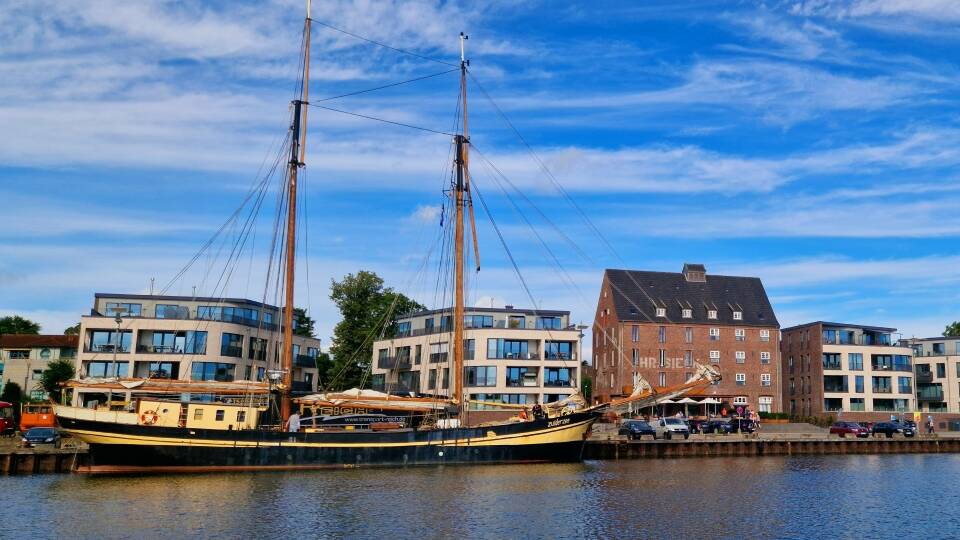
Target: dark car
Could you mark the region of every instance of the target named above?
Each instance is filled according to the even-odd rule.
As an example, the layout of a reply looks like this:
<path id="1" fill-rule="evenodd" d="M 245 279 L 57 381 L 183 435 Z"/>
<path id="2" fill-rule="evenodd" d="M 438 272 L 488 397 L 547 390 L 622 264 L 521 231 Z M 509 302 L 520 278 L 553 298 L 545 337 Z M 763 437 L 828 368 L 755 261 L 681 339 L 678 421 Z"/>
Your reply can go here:
<path id="1" fill-rule="evenodd" d="M 739 432 L 744 433 L 752 433 L 756 431 L 756 427 L 752 420 L 744 418 L 733 418 L 729 420 L 730 433 L 735 433 Z"/>
<path id="2" fill-rule="evenodd" d="M 632 440 L 639 440 L 644 435 L 648 435 L 655 439 L 656 432 L 654 428 L 644 421 L 634 420 L 629 420 L 621 424 L 618 433 L 627 437 Z"/>
<path id="3" fill-rule="evenodd" d="M 657 433 L 653 426 L 641 420 L 628 420 L 620 425 L 620 430 L 618 433 L 621 435 L 626 435 L 628 439 L 635 441 L 638 440 L 646 434 L 655 439 Z"/>
<path id="4" fill-rule="evenodd" d="M 687 421 L 691 434 L 702 433 L 703 431 L 703 427 L 706 423 L 706 420 L 690 419 Z"/>
<path id="5" fill-rule="evenodd" d="M 872 435 L 885 435 L 888 439 L 899 433 L 904 435 L 906 437 L 912 437 L 916 434 L 916 430 L 906 425 L 895 422 L 878 422 L 873 425 L 872 430 Z"/>
<path id="6" fill-rule="evenodd" d="M 59 448 L 62 435 L 54 428 L 46 427 L 34 427 L 26 431 L 22 437 L 22 443 L 24 447 L 34 447 L 43 444 L 49 444 Z"/>
<path id="7" fill-rule="evenodd" d="M 868 437 L 871 431 L 857 423 L 851 422 L 835 422 L 830 428 L 829 433 L 839 435 L 840 437 L 844 437 L 849 434 L 859 438 Z"/>
<path id="8" fill-rule="evenodd" d="M 701 429 L 704 434 L 716 433 L 723 434 L 727 434 L 731 432 L 731 427 L 728 421 L 714 419 L 706 422 L 701 425 Z"/>

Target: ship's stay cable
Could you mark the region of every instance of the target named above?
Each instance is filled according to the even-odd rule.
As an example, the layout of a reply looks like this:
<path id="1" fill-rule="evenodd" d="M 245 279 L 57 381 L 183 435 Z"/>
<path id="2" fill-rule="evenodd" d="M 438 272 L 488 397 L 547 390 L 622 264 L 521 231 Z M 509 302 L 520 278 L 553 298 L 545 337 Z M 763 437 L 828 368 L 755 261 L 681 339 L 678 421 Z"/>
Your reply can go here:
<path id="1" fill-rule="evenodd" d="M 315 103 L 330 101 L 346 97 L 353 96 L 375 91 L 420 81 L 459 71 L 459 69 L 452 69 L 445 71 L 431 74 L 403 81 L 366 89 L 351 92 L 339 95 L 316 99 L 311 99 L 310 102 Z"/>
<path id="2" fill-rule="evenodd" d="M 308 103 L 309 106 L 352 116 L 380 122 L 402 127 L 453 137 L 455 134 L 400 122 L 349 111 L 321 105 L 314 103 Z"/>
<path id="3" fill-rule="evenodd" d="M 357 34 L 315 19 L 309 19 L 311 22 L 352 37 L 393 51 L 426 60 L 453 67 L 459 69 L 459 64 L 452 63 L 416 53 L 403 49 L 398 48 Z"/>

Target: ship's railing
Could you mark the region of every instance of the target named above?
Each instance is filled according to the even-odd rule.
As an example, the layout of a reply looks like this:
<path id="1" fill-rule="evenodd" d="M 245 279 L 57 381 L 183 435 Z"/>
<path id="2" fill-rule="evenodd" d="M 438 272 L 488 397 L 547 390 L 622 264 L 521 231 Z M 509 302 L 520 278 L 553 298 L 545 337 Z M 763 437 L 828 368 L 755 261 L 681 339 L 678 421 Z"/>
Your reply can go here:
<path id="1" fill-rule="evenodd" d="M 138 424 L 138 417 L 136 413 L 121 411 L 112 411 L 72 407 L 57 406 L 55 409 L 55 414 L 60 417 L 82 420 L 134 425 Z"/>

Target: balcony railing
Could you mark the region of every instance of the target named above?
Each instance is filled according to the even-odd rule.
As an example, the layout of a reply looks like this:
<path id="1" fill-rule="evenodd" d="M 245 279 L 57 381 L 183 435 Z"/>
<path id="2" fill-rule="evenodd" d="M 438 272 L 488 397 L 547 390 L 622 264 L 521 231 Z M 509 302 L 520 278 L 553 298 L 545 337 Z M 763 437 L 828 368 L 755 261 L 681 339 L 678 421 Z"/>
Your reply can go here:
<path id="1" fill-rule="evenodd" d="M 933 371 L 918 371 L 916 374 L 916 380 L 918 384 L 932 383 L 933 379 Z"/>
<path id="2" fill-rule="evenodd" d="M 441 363 L 446 362 L 448 357 L 448 353 L 443 352 L 441 353 L 431 353 L 429 356 L 429 363 Z"/>
<path id="3" fill-rule="evenodd" d="M 919 401 L 927 401 L 944 402 L 944 393 L 942 387 L 936 386 L 937 387 L 918 388 L 917 397 Z"/>
<path id="4" fill-rule="evenodd" d="M 845 345 L 878 346 L 897 346 L 897 342 L 887 341 L 880 341 L 864 336 L 849 338 L 838 336 L 834 336 L 832 339 L 826 336 L 822 338 L 822 344 Z"/>
<path id="5" fill-rule="evenodd" d="M 514 379 L 509 379 L 505 382 L 507 387 L 539 387 L 539 382 L 535 379 L 522 379 L 518 380 Z"/>
<path id="6" fill-rule="evenodd" d="M 911 364 L 900 364 L 886 365 L 872 364 L 870 368 L 874 371 L 892 371 L 909 372 L 913 372 L 913 368 Z"/>
<path id="7" fill-rule="evenodd" d="M 377 367 L 381 369 L 409 369 L 411 366 L 411 362 L 409 357 L 380 357 L 377 362 Z"/>
<path id="8" fill-rule="evenodd" d="M 312 356 L 308 355 L 301 354 L 294 356 L 294 365 L 299 367 L 316 368 L 316 359 Z"/>
<path id="9" fill-rule="evenodd" d="M 892 387 L 873 386 L 872 390 L 874 394 L 879 393 L 893 393 Z"/>
<path id="10" fill-rule="evenodd" d="M 242 346 L 221 346 L 221 356 L 225 356 L 238 358 L 242 358 Z"/>
<path id="11" fill-rule="evenodd" d="M 115 352 L 120 353 L 126 353 L 130 352 L 129 346 L 121 345 L 118 347 L 112 344 L 101 344 L 97 345 L 92 345 L 84 348 L 84 352 L 91 353 L 111 353 Z"/>
<path id="12" fill-rule="evenodd" d="M 845 393 L 848 392 L 848 385 L 824 385 L 824 392 L 841 392 Z"/>
<path id="13" fill-rule="evenodd" d="M 529 352 L 525 353 L 505 353 L 499 357 L 488 357 L 488 359 L 493 359 L 500 360 L 504 359 L 517 360 L 539 360 L 540 357 L 538 352 Z"/>
<path id="14" fill-rule="evenodd" d="M 551 360 L 576 360 L 576 352 L 568 353 L 562 353 L 547 352 L 544 359 Z"/>
<path id="15" fill-rule="evenodd" d="M 566 381 L 559 380 L 555 381 L 545 381 L 543 385 L 545 387 L 573 387 L 574 385 L 572 381 Z"/>

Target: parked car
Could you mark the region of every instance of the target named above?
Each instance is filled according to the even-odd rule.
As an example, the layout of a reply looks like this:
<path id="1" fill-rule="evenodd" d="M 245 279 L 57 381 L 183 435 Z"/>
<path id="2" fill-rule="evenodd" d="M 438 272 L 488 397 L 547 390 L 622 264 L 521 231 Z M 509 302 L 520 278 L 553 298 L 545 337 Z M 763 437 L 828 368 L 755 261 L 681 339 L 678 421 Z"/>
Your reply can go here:
<path id="1" fill-rule="evenodd" d="M 839 435 L 840 437 L 844 437 L 848 434 L 863 438 L 870 436 L 870 430 L 857 423 L 851 422 L 835 422 L 830 428 L 829 433 Z"/>
<path id="2" fill-rule="evenodd" d="M 729 425 L 730 433 L 735 433 L 739 432 L 744 433 L 752 433 L 756 431 L 756 427 L 752 420 L 744 418 L 733 418 L 729 420 Z"/>
<path id="3" fill-rule="evenodd" d="M 903 423 L 895 422 L 896 425 L 898 425 L 900 432 L 906 437 L 912 437 L 916 435 L 917 431 L 916 424 L 912 421 L 907 423 Z"/>
<path id="4" fill-rule="evenodd" d="M 704 434 L 718 433 L 719 434 L 726 434 L 730 433 L 731 427 L 728 421 L 716 419 L 712 419 L 702 424 L 701 429 Z"/>
<path id="5" fill-rule="evenodd" d="M 674 417 L 661 418 L 657 423 L 655 429 L 656 433 L 654 438 L 661 438 L 669 440 L 676 436 L 683 436 L 684 439 L 688 439 L 690 435 L 689 427 L 682 419 Z"/>
<path id="6" fill-rule="evenodd" d="M 689 419 L 687 422 L 689 429 L 692 434 L 698 433 L 702 433 L 704 425 L 707 423 L 705 420 L 693 419 Z"/>
<path id="7" fill-rule="evenodd" d="M 34 427 L 26 431 L 22 437 L 22 445 L 25 447 L 34 447 L 43 444 L 50 444 L 59 449 L 61 441 L 61 435 L 55 428 L 45 427 Z"/>
<path id="8" fill-rule="evenodd" d="M 873 435 L 884 435 L 888 438 L 892 437 L 896 434 L 902 434 L 906 437 L 912 437 L 916 435 L 916 430 L 913 428 L 898 422 L 878 422 L 873 425 L 872 432 Z"/>
<path id="9" fill-rule="evenodd" d="M 643 435 L 648 435 L 655 439 L 656 437 L 656 430 L 645 421 L 637 420 L 627 420 L 621 424 L 618 433 L 626 436 L 631 440 L 640 440 Z"/>

